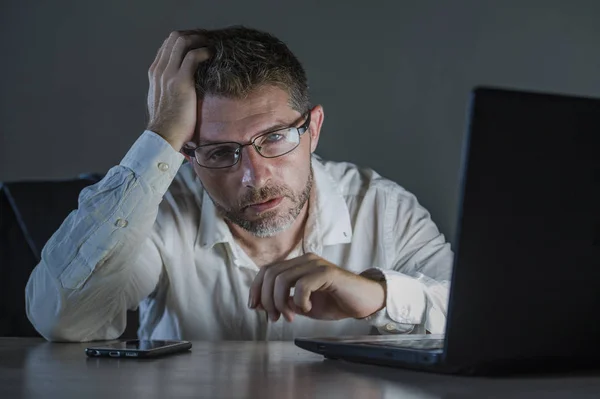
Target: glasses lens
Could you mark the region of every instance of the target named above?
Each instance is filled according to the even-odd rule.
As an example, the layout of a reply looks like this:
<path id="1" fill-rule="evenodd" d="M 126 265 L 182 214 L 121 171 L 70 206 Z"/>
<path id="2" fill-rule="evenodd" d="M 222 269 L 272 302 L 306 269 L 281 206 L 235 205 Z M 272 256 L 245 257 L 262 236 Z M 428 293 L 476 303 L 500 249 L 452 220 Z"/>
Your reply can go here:
<path id="1" fill-rule="evenodd" d="M 300 136 L 297 128 L 287 128 L 267 133 L 263 136 L 259 136 L 255 142 L 255 145 L 261 154 L 266 157 L 276 157 L 287 153 L 296 148 L 300 141 Z"/>
<path id="2" fill-rule="evenodd" d="M 213 168 L 222 168 L 234 165 L 238 161 L 240 150 L 239 152 L 240 145 L 233 143 L 222 143 L 224 144 L 207 145 L 196 148 L 196 157 L 199 164 L 206 167 Z"/>

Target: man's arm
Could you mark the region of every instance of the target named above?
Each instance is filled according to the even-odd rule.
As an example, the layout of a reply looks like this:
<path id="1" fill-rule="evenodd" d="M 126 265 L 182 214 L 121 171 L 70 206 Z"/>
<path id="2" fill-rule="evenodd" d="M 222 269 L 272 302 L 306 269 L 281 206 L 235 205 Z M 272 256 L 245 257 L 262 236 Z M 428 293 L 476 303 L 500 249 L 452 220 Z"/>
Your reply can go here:
<path id="1" fill-rule="evenodd" d="M 136 142 L 120 164 L 112 168 L 100 182 L 83 190 L 80 195 L 78 209 L 72 212 L 43 248 L 41 261 L 33 271 L 26 287 L 26 309 L 29 319 L 40 334 L 50 341 L 83 341 L 118 338 L 125 329 L 126 309 L 135 309 L 141 300 L 152 292 L 158 281 L 162 266 L 158 250 L 150 236 L 162 197 L 171 183 L 183 159 L 167 142 L 153 132 L 146 131 Z"/>
<path id="2" fill-rule="evenodd" d="M 312 253 L 262 267 L 251 285 L 248 306 L 253 309 L 261 308 L 267 311 L 271 320 L 276 321 L 282 314 L 289 322 L 298 314 L 317 319 L 336 320 L 350 317 L 367 320 L 382 333 L 444 333 L 450 278 L 453 257 L 450 248 L 427 213 L 411 194 L 405 192 L 397 198 L 392 194 L 388 195 L 388 201 L 378 209 L 384 222 L 384 231 L 379 232 L 383 240 L 381 246 L 385 248 L 387 261 L 385 267 L 368 269 L 359 276 Z M 295 293 L 290 297 L 291 287 Z"/>
<path id="3" fill-rule="evenodd" d="M 28 317 L 37 330 L 49 340 L 78 341 L 117 338 L 125 328 L 126 309 L 136 308 L 139 302 L 153 290 L 159 278 L 161 267 L 160 255 L 155 243 L 147 242 L 158 212 L 158 206 L 182 163 L 183 157 L 179 152 L 184 144 L 193 137 L 197 116 L 197 98 L 194 82 L 194 76 L 199 64 L 209 58 L 203 37 L 194 31 L 175 31 L 164 41 L 148 71 L 149 84 L 148 99 L 149 122 L 147 129 L 130 150 L 119 166 L 113 167 L 101 182 L 81 191 L 78 209 L 70 214 L 43 249 L 41 261 L 34 270 L 26 287 L 26 307 Z"/>
<path id="4" fill-rule="evenodd" d="M 443 334 L 445 330 L 453 256 L 452 250 L 426 210 L 420 205 L 412 194 L 404 192 L 399 196 L 392 196 L 385 208 L 385 221 L 384 244 L 390 264 L 389 268 L 375 268 L 366 270 L 362 275 L 371 279 L 385 281 L 387 294 L 384 308 L 366 319 L 382 333 L 429 333 Z"/>

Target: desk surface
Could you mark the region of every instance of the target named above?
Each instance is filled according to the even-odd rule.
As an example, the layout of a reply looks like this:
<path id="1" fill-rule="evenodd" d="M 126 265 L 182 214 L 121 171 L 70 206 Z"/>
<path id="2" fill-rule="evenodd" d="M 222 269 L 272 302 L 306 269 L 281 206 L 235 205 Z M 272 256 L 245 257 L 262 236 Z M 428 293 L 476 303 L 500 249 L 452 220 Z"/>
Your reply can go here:
<path id="1" fill-rule="evenodd" d="M 457 377 L 329 360 L 297 348 L 291 342 L 232 342 L 218 343 L 194 342 L 192 352 L 153 360 L 115 359 L 108 358 L 96 359 L 86 357 L 83 350 L 90 344 L 51 344 L 38 339 L 0 338 L 0 398 L 33 398 L 72 397 L 113 399 L 117 397 L 138 398 L 166 398 L 189 397 L 228 398 L 454 398 L 600 398 L 600 373 L 583 375 L 498 378 Z"/>

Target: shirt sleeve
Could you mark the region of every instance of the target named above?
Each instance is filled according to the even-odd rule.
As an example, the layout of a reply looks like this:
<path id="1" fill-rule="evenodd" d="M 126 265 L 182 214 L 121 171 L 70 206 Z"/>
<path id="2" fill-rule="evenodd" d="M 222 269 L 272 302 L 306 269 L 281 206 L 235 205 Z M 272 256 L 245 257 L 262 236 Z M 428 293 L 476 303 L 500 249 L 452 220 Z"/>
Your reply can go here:
<path id="1" fill-rule="evenodd" d="M 368 269 L 361 274 L 365 277 L 381 281 L 385 280 L 387 288 L 386 306 L 378 312 L 366 318 L 381 334 L 424 334 L 428 332 L 435 334 L 443 334 L 445 330 L 453 256 L 451 248 L 432 220 L 429 213 L 420 205 L 412 194 L 405 192 L 389 200 L 384 209 L 385 219 L 383 241 L 389 263 L 388 267 L 379 267 Z"/>
<path id="2" fill-rule="evenodd" d="M 83 341 L 116 339 L 125 329 L 126 309 L 135 309 L 141 300 L 152 292 L 158 281 L 163 266 L 152 229 L 162 199 L 183 161 L 183 156 L 155 133 L 146 130 L 134 144 L 119 165 L 112 167 L 100 182 L 84 189 L 79 196 L 78 209 L 73 210 L 43 248 L 40 262 L 32 272 L 25 290 L 27 316 L 39 333 L 50 341 Z"/>

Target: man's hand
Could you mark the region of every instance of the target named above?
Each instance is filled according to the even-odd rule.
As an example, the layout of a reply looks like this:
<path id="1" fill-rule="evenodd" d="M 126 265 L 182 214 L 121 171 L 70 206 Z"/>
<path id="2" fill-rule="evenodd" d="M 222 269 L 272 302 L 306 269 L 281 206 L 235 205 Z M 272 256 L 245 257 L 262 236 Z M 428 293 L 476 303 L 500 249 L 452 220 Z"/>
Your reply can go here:
<path id="1" fill-rule="evenodd" d="M 184 143 L 191 140 L 193 136 L 197 119 L 197 98 L 195 88 L 194 76 L 199 64 L 209 58 L 209 52 L 203 45 L 203 37 L 193 31 L 175 31 L 164 41 L 148 71 L 149 84 L 148 101 L 149 122 L 147 129 L 160 135 L 173 146 L 176 151 L 180 151 Z"/>
<path id="2" fill-rule="evenodd" d="M 364 318 L 382 309 L 386 302 L 386 289 L 385 282 L 380 283 L 355 274 L 339 267 L 312 253 L 309 253 L 296 258 L 266 266 L 261 269 L 251 285 L 248 306 L 252 308 L 262 308 L 267 311 L 272 321 L 277 321 L 282 313 L 287 321 L 293 321 L 295 313 L 316 319 L 336 320 L 344 318 Z M 293 297 L 290 296 L 290 289 L 295 286 Z"/>

